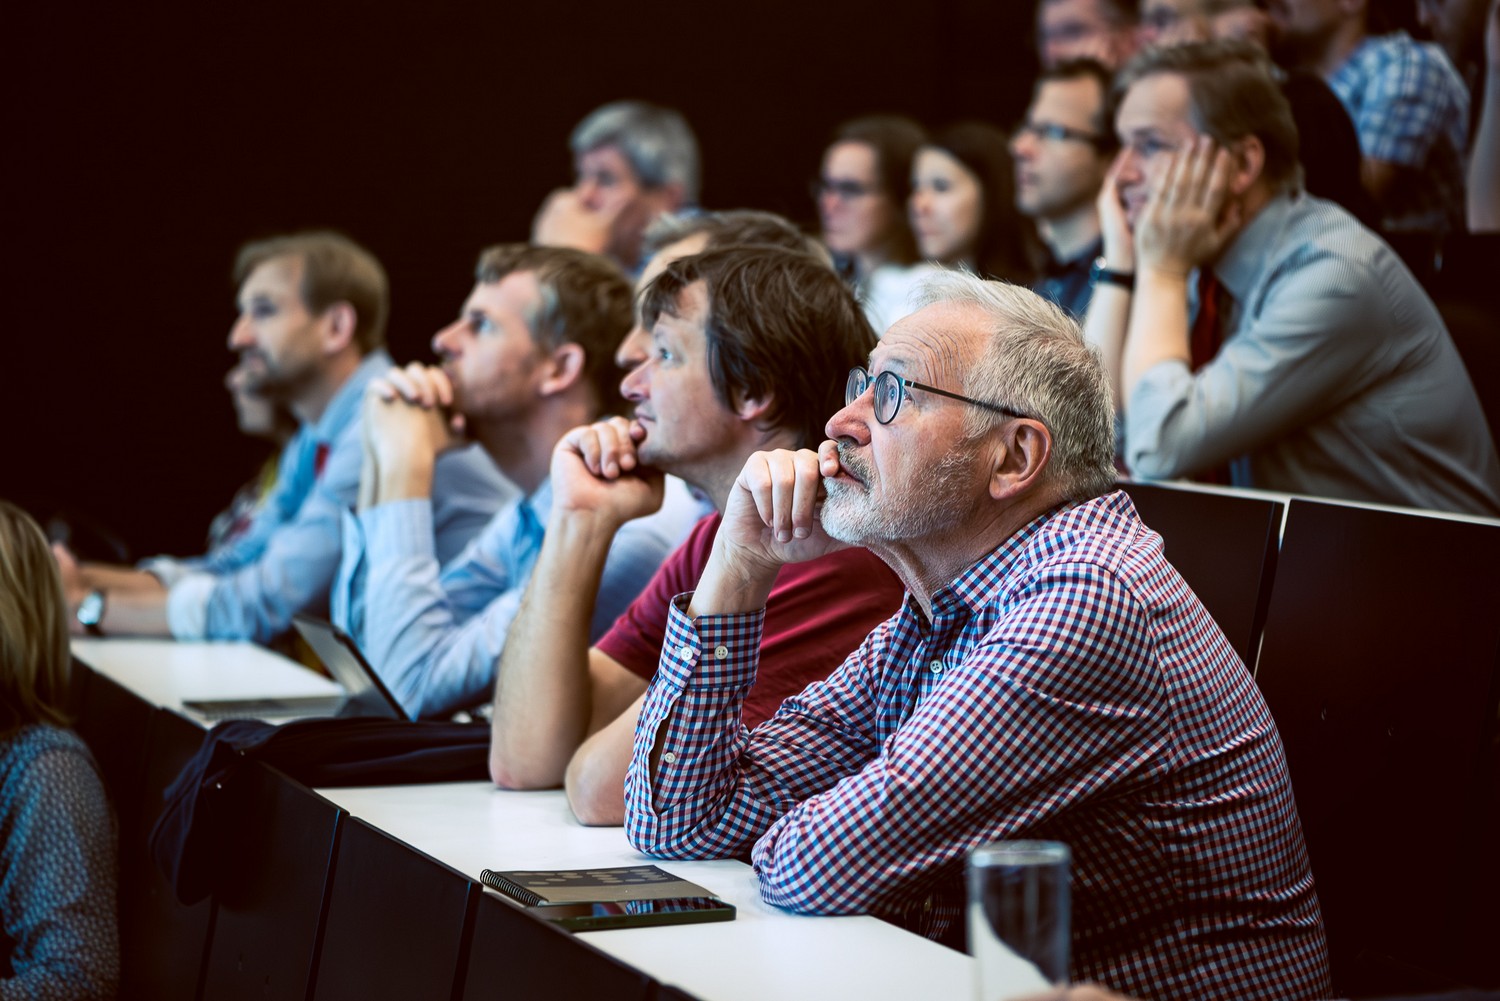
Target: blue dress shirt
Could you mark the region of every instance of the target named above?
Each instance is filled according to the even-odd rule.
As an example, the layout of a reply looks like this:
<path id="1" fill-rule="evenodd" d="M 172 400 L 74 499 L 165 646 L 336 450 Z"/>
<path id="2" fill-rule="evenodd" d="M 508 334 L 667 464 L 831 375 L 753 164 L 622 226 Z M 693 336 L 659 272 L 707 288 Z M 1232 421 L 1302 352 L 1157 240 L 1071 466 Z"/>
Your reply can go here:
<path id="1" fill-rule="evenodd" d="M 344 556 L 334 593 L 334 620 L 357 640 L 367 658 L 412 718 L 442 716 L 487 700 L 492 693 L 499 657 L 541 548 L 553 494 L 548 480 L 528 497 L 516 492 L 458 558 L 445 564 L 434 551 L 430 504 L 422 499 L 379 504 L 344 520 Z M 597 597 L 589 636 L 591 642 L 603 634 L 646 584 L 668 554 L 708 509 L 679 479 L 668 477 L 662 508 L 657 513 L 625 524 L 612 544 Z"/>

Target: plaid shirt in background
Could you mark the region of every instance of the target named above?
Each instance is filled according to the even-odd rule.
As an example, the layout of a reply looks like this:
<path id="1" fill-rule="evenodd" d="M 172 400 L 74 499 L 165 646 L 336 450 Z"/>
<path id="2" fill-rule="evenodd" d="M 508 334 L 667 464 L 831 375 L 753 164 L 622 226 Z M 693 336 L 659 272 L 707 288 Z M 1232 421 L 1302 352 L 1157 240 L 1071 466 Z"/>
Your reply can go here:
<path id="1" fill-rule="evenodd" d="M 1042 516 L 935 594 L 930 625 L 910 597 L 827 681 L 812 685 L 751 734 L 739 724 L 739 705 L 755 674 L 761 614 L 685 617 L 686 595 L 673 608 L 658 673 L 643 708 L 627 783 L 627 835 L 650 855 L 696 859 L 752 853 L 764 898 L 771 903 L 814 914 L 875 913 L 940 938 L 962 912 L 962 865 L 969 849 L 996 838 L 1037 837 L 1065 841 L 1073 851 L 1073 973 L 1139 996 L 1162 998 L 1325 998 L 1330 989 L 1321 919 L 1278 734 L 1246 668 L 1162 552 L 1161 538 L 1141 525 L 1127 496 L 1119 492 Z M 664 720 L 660 765 L 653 787 L 647 757 Z"/>
<path id="2" fill-rule="evenodd" d="M 1407 167 L 1414 175 L 1401 179 L 1384 207 L 1383 226 L 1389 232 L 1436 232 L 1461 231 L 1466 227 L 1464 153 L 1467 147 L 1470 97 L 1465 84 L 1439 45 L 1415 41 L 1400 31 L 1366 38 L 1327 81 L 1355 124 L 1363 156 Z"/>

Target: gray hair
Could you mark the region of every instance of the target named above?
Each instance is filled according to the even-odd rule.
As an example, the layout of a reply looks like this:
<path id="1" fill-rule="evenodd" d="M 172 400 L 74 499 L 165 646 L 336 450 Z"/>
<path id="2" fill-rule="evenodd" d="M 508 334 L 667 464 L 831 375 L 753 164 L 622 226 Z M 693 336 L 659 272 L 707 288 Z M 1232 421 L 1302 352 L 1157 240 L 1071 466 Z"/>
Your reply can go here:
<path id="1" fill-rule="evenodd" d="M 706 235 L 705 251 L 733 246 L 768 245 L 807 251 L 831 267 L 833 260 L 820 240 L 804 233 L 782 216 L 765 211 L 741 209 L 709 212 L 664 213 L 648 226 L 643 239 L 643 255 L 649 259 L 663 248 L 700 234 Z"/>
<path id="2" fill-rule="evenodd" d="M 965 394 L 977 400 L 1000 404 L 1035 417 L 1047 426 L 1052 442 L 1050 478 L 1068 500 L 1082 500 L 1108 492 L 1115 482 L 1114 453 L 1114 416 L 1111 388 L 1098 353 L 1084 341 L 1079 325 L 1057 306 L 1024 287 L 982 279 L 964 270 L 938 272 L 923 281 L 916 296 L 918 308 L 941 303 L 975 307 L 987 316 L 990 336 L 965 379 Z M 965 423 L 965 434 L 976 438 L 1006 418 L 972 407 Z"/>
<path id="3" fill-rule="evenodd" d="M 680 184 L 686 203 L 698 202 L 700 177 L 698 142 L 685 118 L 677 111 L 640 101 L 626 100 L 611 103 L 594 110 L 575 127 L 570 138 L 570 149 L 576 157 L 605 145 L 618 146 L 643 186 L 658 187 L 671 183 Z"/>

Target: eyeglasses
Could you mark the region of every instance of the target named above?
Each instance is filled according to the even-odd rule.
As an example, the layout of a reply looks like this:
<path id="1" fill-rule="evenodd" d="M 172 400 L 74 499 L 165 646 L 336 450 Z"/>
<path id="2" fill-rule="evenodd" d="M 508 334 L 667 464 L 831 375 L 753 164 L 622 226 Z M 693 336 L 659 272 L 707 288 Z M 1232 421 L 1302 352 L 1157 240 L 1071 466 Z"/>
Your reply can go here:
<path id="1" fill-rule="evenodd" d="M 877 187 L 850 180 L 837 180 L 825 178 L 816 178 L 809 183 L 809 191 L 814 200 L 820 199 L 823 195 L 833 195 L 841 201 L 851 200 L 878 193 Z"/>
<path id="2" fill-rule="evenodd" d="M 1028 418 L 1027 414 L 999 405 L 977 400 L 900 377 L 894 371 L 888 370 L 873 377 L 862 366 L 850 369 L 846 384 L 845 406 L 852 405 L 873 383 L 874 389 L 873 408 L 876 419 L 882 425 L 890 423 L 896 417 L 907 389 L 915 389 L 936 394 L 1008 416 L 1018 418 Z"/>
<path id="3" fill-rule="evenodd" d="M 1076 141 L 1102 148 L 1110 143 L 1109 137 L 1077 129 L 1057 123 L 1026 121 L 1017 127 L 1017 135 L 1029 135 L 1037 139 L 1060 142 L 1065 141 Z"/>

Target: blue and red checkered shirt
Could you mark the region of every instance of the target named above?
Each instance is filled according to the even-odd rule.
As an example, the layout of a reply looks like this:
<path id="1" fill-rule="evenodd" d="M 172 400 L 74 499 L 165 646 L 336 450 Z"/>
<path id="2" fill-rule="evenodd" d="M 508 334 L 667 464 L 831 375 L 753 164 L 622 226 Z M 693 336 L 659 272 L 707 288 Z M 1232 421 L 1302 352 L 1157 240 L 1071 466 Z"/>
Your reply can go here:
<path id="1" fill-rule="evenodd" d="M 876 913 L 940 938 L 962 912 L 962 865 L 971 848 L 995 839 L 1044 837 L 1069 843 L 1073 856 L 1073 974 L 1148 998 L 1325 998 L 1330 988 L 1321 918 L 1278 733 L 1252 679 L 1214 622 L 1164 556 L 1160 537 L 1141 524 L 1127 496 L 1118 492 L 1039 517 L 934 595 L 930 623 L 910 596 L 826 681 L 812 685 L 752 733 L 740 726 L 739 707 L 755 673 L 762 614 L 686 616 L 687 595 L 674 603 L 659 670 L 641 714 L 626 788 L 628 837 L 646 854 L 687 859 L 751 854 L 766 901 L 805 913 Z M 649 755 L 662 726 L 657 776 L 650 776 Z"/>
<path id="2" fill-rule="evenodd" d="M 1405 167 L 1410 172 L 1385 199 L 1383 224 L 1389 232 L 1462 230 L 1465 226 L 1465 151 L 1467 146 L 1470 94 L 1440 45 L 1415 41 L 1400 31 L 1366 38 L 1327 80 L 1355 125 L 1363 156 Z"/>

